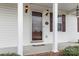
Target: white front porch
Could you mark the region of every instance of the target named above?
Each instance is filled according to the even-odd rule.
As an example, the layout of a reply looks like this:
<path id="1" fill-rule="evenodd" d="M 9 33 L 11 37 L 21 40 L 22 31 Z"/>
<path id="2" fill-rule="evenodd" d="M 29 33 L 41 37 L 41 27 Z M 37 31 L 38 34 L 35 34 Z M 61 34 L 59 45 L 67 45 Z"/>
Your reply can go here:
<path id="1" fill-rule="evenodd" d="M 1 9 L 0 10 L 1 13 L 0 16 L 1 14 L 0 19 L 1 17 L 0 22 L 1 22 L 0 25 L 0 49 L 1 47 L 0 51 L 1 53 L 6 52 L 15 52 L 21 55 L 28 55 L 34 53 L 40 53 L 48 51 L 59 52 L 57 51 L 61 50 L 67 46 L 74 45 L 79 45 L 79 44 L 74 42 L 78 42 L 79 37 L 79 33 L 77 31 L 77 19 L 74 12 L 73 11 L 75 10 L 71 10 L 74 8 L 72 7 L 76 7 L 76 4 L 53 4 L 55 5 L 51 4 L 31 4 L 21 3 L 19 4 L 0 4 Z M 32 11 L 37 11 L 42 12 L 43 16 L 42 18 L 42 22 L 43 26 L 42 25 L 43 31 L 42 29 L 43 34 L 42 41 L 37 43 L 33 43 L 32 40 Z M 65 14 L 66 16 L 66 32 L 58 32 L 57 29 L 57 25 L 58 17 L 57 19 L 58 14 Z M 50 32 L 50 16 L 48 13 L 48 16 L 45 16 L 45 15 L 47 11 L 45 10 L 49 9 L 49 12 L 53 12 L 54 15 L 53 16 L 54 21 L 53 22 L 53 30 L 54 28 L 53 32 Z M 28 11 L 29 12 L 25 13 L 25 6 L 27 5 L 29 6 Z M 45 22 L 48 21 L 49 23 L 48 25 L 45 25 Z M 18 7 L 18 18 L 17 15 L 17 5 Z M 42 44 L 43 44 L 43 46 L 38 46 Z M 9 17 L 10 15 L 10 19 Z M 23 47 L 24 46 L 26 47 Z"/>
<path id="2" fill-rule="evenodd" d="M 25 56 L 29 55 L 33 55 L 43 53 L 50 52 L 52 49 L 52 44 L 43 44 L 45 45 L 35 46 L 31 45 L 25 46 L 23 48 L 23 55 Z M 61 50 L 69 46 L 79 46 L 79 44 L 78 43 L 70 42 L 66 42 L 62 43 L 59 43 L 58 46 L 58 50 Z M 17 47 L 9 47 L 5 48 L 0 48 L 0 54 L 3 53 L 17 53 Z"/>

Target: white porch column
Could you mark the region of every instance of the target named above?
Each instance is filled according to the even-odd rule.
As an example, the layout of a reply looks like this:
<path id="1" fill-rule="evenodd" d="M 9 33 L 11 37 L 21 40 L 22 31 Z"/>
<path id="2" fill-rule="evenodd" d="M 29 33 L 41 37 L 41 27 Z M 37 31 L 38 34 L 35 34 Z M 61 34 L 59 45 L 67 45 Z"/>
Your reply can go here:
<path id="1" fill-rule="evenodd" d="M 18 50 L 17 51 L 19 52 L 16 52 L 20 55 L 23 55 L 23 3 L 18 3 L 18 48 L 17 46 Z"/>
<path id="2" fill-rule="evenodd" d="M 53 5 L 53 52 L 58 52 L 58 44 L 57 39 L 58 41 L 58 35 L 57 37 L 58 33 L 57 27 L 58 29 L 57 25 L 58 27 L 57 21 L 58 23 L 58 5 L 59 4 L 55 3 Z"/>

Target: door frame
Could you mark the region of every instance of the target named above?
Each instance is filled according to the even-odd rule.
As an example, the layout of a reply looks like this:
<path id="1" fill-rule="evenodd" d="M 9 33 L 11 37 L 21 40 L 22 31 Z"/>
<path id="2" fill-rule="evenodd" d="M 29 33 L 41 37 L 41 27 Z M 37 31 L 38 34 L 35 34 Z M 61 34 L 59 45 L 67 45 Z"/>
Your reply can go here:
<path id="1" fill-rule="evenodd" d="M 35 40 L 38 41 L 38 44 L 39 42 L 43 42 L 43 24 L 42 24 L 43 23 L 43 12 L 41 12 L 37 10 L 31 10 L 31 17 L 32 17 L 32 11 L 39 12 L 42 13 L 42 23 L 41 24 L 42 24 L 42 31 L 41 32 L 42 32 L 42 35 L 41 36 L 42 36 L 42 40 Z M 32 43 L 35 43 L 35 42 L 33 42 L 32 38 L 31 41 Z M 32 30 L 33 30 L 33 26 L 32 26 Z M 33 25 L 31 24 L 31 25 Z M 32 32 L 32 33 L 34 33 Z M 33 22 L 32 22 L 33 23 Z M 33 37 L 32 37 L 33 38 Z"/>

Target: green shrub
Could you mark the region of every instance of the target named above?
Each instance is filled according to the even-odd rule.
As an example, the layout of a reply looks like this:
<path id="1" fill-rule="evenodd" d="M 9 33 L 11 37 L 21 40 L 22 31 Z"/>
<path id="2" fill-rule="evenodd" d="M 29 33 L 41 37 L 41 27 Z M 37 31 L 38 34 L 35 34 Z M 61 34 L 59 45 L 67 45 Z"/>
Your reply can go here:
<path id="1" fill-rule="evenodd" d="M 63 50 L 63 55 L 66 56 L 79 56 L 79 46 L 70 46 L 66 48 Z"/>
<path id="2" fill-rule="evenodd" d="M 21 56 L 15 53 L 2 53 L 4 54 L 0 54 L 0 56 Z"/>

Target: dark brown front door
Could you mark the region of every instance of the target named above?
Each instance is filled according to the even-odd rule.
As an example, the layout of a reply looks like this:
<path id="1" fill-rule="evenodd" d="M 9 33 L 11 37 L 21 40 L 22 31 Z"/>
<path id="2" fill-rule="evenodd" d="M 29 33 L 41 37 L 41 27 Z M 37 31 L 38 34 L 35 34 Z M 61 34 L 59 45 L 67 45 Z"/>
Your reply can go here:
<path id="1" fill-rule="evenodd" d="M 32 40 L 42 40 L 42 13 L 38 12 L 32 11 Z"/>

